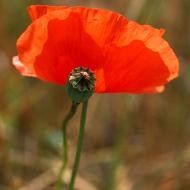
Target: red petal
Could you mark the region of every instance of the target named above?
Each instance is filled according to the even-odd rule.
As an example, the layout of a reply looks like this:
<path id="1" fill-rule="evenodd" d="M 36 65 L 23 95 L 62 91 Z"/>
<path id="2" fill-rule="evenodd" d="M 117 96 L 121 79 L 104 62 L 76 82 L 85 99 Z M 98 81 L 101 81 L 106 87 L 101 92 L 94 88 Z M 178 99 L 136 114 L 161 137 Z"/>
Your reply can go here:
<path id="1" fill-rule="evenodd" d="M 132 41 L 129 45 L 122 47 L 110 46 L 107 51 L 107 59 L 104 65 L 104 72 L 105 79 L 106 83 L 106 87 L 105 91 L 110 92 L 118 92 L 139 93 L 148 93 L 157 92 L 159 89 L 154 87 L 162 86 L 170 80 L 174 75 L 170 71 L 168 65 L 166 65 L 159 53 L 147 48 L 143 42 L 135 40 L 137 41 Z M 178 63 L 173 62 L 176 64 Z"/>
<path id="2" fill-rule="evenodd" d="M 77 7 L 60 7 L 38 6 L 30 6 L 29 12 L 34 22 L 28 28 L 18 40 L 17 45 L 19 53 L 19 57 L 23 64 L 33 72 L 35 71 L 40 79 L 50 81 L 61 84 L 65 84 L 69 73 L 74 67 L 81 66 L 87 67 L 93 70 L 96 74 L 97 79 L 96 86 L 96 92 L 118 92 L 147 93 L 158 92 L 163 89 L 163 85 L 178 75 L 178 61 L 173 51 L 170 47 L 167 42 L 162 39 L 164 31 L 155 29 L 149 26 L 143 26 L 128 20 L 120 15 L 110 11 Z"/>
<path id="3" fill-rule="evenodd" d="M 44 15 L 49 13 L 53 11 L 59 10 L 63 10 L 68 7 L 62 6 L 56 6 L 40 5 L 32 5 L 28 7 L 28 11 L 30 16 L 32 20 L 33 21 L 39 18 Z"/>
<path id="4" fill-rule="evenodd" d="M 84 30 L 83 27 L 79 13 L 70 12 L 72 11 L 68 8 L 67 11 L 55 11 L 51 13 L 47 14 L 33 22 L 31 26 L 27 30 L 20 38 L 17 43 L 18 48 L 21 61 L 29 67 L 34 67 L 38 77 L 41 79 L 48 81 L 55 82 L 59 84 L 65 84 L 68 76 L 72 69 L 79 66 L 87 67 L 94 71 L 100 68 L 102 64 L 103 57 L 102 52 L 100 48 Z"/>
<path id="5" fill-rule="evenodd" d="M 18 57 L 19 56 L 14 56 L 13 59 L 13 64 L 22 75 L 25 76 L 36 77 L 36 74 L 28 68 L 21 62 L 20 61 Z"/>
<path id="6" fill-rule="evenodd" d="M 144 91 L 139 92 L 141 93 L 160 93 L 164 91 L 165 87 L 163 86 L 158 86 L 156 87 L 144 89 Z"/>

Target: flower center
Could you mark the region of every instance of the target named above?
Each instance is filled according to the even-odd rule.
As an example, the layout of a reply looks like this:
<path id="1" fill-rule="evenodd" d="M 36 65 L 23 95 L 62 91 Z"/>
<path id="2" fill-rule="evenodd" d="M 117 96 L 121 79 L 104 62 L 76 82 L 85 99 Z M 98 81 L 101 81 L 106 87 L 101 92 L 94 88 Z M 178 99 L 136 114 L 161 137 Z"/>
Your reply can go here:
<path id="1" fill-rule="evenodd" d="M 66 90 L 68 94 L 74 102 L 79 103 L 87 101 L 93 94 L 95 89 L 95 85 L 96 79 L 95 75 L 92 71 L 87 68 L 82 67 L 78 67 L 74 69 L 73 69 L 68 78 L 68 80 L 66 86 Z"/>
<path id="2" fill-rule="evenodd" d="M 70 74 L 69 78 L 69 82 L 72 86 L 75 89 L 79 90 L 81 92 L 89 91 L 93 91 L 95 86 L 95 83 L 96 79 L 94 73 L 87 68 L 82 67 L 78 67 L 74 69 L 73 69 L 71 73 Z"/>

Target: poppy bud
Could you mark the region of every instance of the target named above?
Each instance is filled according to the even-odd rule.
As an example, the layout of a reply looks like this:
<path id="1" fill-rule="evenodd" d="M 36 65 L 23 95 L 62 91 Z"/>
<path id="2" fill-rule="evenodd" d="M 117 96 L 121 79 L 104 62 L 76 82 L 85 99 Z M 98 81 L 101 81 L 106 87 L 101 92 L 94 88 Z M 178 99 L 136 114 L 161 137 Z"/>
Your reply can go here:
<path id="1" fill-rule="evenodd" d="M 66 86 L 66 90 L 69 95 L 73 101 L 79 103 L 87 101 L 93 94 L 94 93 L 95 85 L 96 80 L 95 75 L 92 71 L 87 68 L 82 67 L 78 67 L 74 69 L 73 69 L 69 76 Z"/>

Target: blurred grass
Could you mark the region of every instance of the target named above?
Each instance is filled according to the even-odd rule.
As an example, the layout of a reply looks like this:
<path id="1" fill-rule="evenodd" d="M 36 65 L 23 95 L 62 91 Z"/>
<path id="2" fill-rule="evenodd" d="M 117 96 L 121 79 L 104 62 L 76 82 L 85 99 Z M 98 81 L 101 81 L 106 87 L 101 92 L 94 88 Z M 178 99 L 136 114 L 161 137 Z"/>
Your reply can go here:
<path id="1" fill-rule="evenodd" d="M 96 185 L 99 190 L 190 190 L 190 177 L 189 173 L 190 159 L 189 154 L 190 140 L 190 103 L 189 99 L 190 91 L 189 65 L 190 29 L 190 4 L 189 0 L 115 0 L 73 1 L 52 0 L 47 1 L 21 0 L 0 0 L 0 7 L 0 101 L 0 190 L 13 190 L 27 183 L 50 167 L 41 160 L 60 159 L 61 151 L 61 135 L 59 129 L 60 124 L 70 105 L 70 101 L 63 87 L 58 86 L 33 79 L 21 77 L 11 64 L 11 57 L 16 54 L 15 44 L 17 38 L 30 22 L 25 8 L 31 4 L 68 5 L 81 5 L 111 9 L 121 13 L 144 24 L 151 24 L 156 27 L 162 27 L 166 29 L 166 37 L 177 53 L 181 63 L 180 78 L 170 83 L 164 93 L 157 95 L 95 95 L 90 102 L 84 150 L 80 170 L 82 176 Z M 72 156 L 75 149 L 79 112 L 69 126 L 70 153 Z M 72 159 L 69 164 L 71 167 Z"/>

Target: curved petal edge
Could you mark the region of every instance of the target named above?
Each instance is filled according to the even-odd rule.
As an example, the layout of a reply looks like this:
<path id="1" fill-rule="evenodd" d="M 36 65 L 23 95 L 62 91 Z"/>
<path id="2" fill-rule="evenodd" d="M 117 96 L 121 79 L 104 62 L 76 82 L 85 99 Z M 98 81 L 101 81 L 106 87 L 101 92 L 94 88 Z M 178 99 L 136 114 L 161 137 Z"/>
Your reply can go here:
<path id="1" fill-rule="evenodd" d="M 33 72 L 28 68 L 19 60 L 18 56 L 14 56 L 12 60 L 13 64 L 20 73 L 24 76 L 37 77 L 35 73 Z"/>

